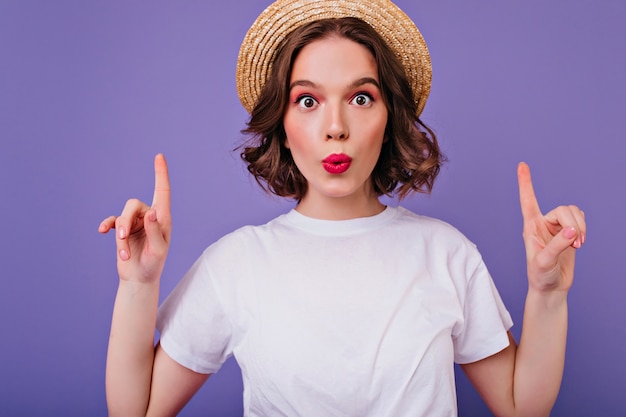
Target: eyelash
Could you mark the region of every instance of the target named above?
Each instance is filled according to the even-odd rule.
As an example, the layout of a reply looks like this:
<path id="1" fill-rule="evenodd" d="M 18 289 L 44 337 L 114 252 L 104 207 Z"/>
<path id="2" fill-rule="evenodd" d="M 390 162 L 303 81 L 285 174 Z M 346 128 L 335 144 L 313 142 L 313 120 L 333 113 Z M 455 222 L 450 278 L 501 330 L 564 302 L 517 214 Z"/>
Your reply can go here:
<path id="1" fill-rule="evenodd" d="M 312 107 L 307 107 L 302 104 L 303 100 L 308 99 L 310 99 L 314 101 L 314 104 L 317 104 L 317 100 L 310 95 L 308 95 L 304 94 L 306 95 L 301 95 L 296 98 L 295 103 L 299 106 L 306 109 L 310 109 Z"/>
<path id="2" fill-rule="evenodd" d="M 371 104 L 374 100 L 374 99 L 371 94 L 370 94 L 366 92 L 358 92 L 350 101 L 351 103 L 356 101 L 357 98 L 362 96 L 367 98 L 367 100 L 369 100 L 366 104 L 360 105 L 358 106 L 365 106 Z"/>
<path id="3" fill-rule="evenodd" d="M 374 99 L 370 93 L 364 92 L 359 92 L 353 96 L 349 103 L 354 103 L 358 97 L 365 97 L 369 101 L 364 104 L 356 104 L 359 106 L 366 106 L 372 103 Z M 305 94 L 298 96 L 295 100 L 295 104 L 305 109 L 310 109 L 314 106 L 308 107 L 303 105 L 303 100 L 308 99 L 313 100 L 314 105 L 318 103 L 316 99 L 310 95 Z"/>

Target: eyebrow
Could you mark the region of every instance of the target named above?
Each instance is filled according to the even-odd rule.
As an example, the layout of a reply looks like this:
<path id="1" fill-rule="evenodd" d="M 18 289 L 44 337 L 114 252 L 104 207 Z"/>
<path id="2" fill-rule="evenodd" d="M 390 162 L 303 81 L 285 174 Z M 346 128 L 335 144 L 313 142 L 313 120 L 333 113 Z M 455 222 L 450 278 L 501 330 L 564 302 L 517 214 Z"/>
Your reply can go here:
<path id="1" fill-rule="evenodd" d="M 349 88 L 357 88 L 366 84 L 371 84 L 380 90 L 380 86 L 379 82 L 375 79 L 371 77 L 364 77 L 356 80 L 351 84 L 350 84 Z M 290 90 L 297 86 L 301 86 L 313 88 L 317 88 L 319 86 L 312 81 L 306 80 L 297 80 L 290 84 L 289 89 Z"/>

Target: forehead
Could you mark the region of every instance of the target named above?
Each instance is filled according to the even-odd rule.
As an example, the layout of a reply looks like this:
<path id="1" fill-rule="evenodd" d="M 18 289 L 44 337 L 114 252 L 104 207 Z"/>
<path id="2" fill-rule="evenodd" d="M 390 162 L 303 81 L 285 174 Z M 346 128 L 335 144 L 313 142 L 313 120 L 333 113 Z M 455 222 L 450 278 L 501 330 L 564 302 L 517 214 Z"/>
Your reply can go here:
<path id="1" fill-rule="evenodd" d="M 366 47 L 352 40 L 337 35 L 316 40 L 303 47 L 294 60 L 291 75 L 291 81 L 299 79 L 305 79 L 313 81 L 318 78 L 336 81 L 367 76 L 378 80 L 377 64 L 373 55 Z"/>

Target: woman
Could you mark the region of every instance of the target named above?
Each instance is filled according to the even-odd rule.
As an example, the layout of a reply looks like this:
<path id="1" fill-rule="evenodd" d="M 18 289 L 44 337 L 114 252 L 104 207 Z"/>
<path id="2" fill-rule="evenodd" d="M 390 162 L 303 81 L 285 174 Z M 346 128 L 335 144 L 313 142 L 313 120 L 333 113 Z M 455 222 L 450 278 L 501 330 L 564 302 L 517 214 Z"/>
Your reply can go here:
<path id="1" fill-rule="evenodd" d="M 159 281 L 168 248 L 171 229 L 167 167 L 161 154 L 155 160 L 155 192 L 152 206 L 130 199 L 120 216 L 110 216 L 99 227 L 103 234 L 115 227 L 120 281 L 114 309 L 107 365 L 107 397 L 111 415 L 174 415 L 231 353 L 238 359 L 244 381 L 244 409 L 247 416 L 351 416 L 456 415 L 453 362 L 460 364 L 495 415 L 548 415 L 558 392 L 563 367 L 567 318 L 566 294 L 572 282 L 575 250 L 583 244 L 586 230 L 583 213 L 575 206 L 560 207 L 543 216 L 534 197 L 528 166 L 521 164 L 518 169 L 529 284 L 521 341 L 518 347 L 508 331 L 513 324 L 474 245 L 454 228 L 442 222 L 381 204 L 380 195 L 430 191 L 443 159 L 435 137 L 418 119 L 429 91 L 430 65 L 424 41 L 411 21 L 389 1 L 277 1 L 258 17 L 243 43 L 238 64 L 238 87 L 242 102 L 252 115 L 246 131 L 253 139 L 241 154 L 255 178 L 271 192 L 297 200 L 296 208 L 262 226 L 244 227 L 222 238 L 205 251 L 157 312 Z M 155 326 L 161 331 L 161 342 L 153 348 Z"/>

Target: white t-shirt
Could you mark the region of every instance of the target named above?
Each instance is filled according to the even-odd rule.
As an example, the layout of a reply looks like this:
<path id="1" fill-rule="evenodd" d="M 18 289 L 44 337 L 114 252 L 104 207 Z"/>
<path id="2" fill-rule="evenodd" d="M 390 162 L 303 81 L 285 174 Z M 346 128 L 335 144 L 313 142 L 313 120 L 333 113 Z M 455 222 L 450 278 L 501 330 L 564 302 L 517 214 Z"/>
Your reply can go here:
<path id="1" fill-rule="evenodd" d="M 507 330 L 513 323 L 475 246 L 453 227 L 441 221 L 415 214 L 405 209 L 389 207 L 377 216 L 341 221 L 311 219 L 293 210 L 261 226 L 246 226 L 220 239 L 205 251 L 160 308 L 157 326 L 161 333 L 161 345 L 168 355 L 184 366 L 201 373 L 215 373 L 232 353 L 241 367 L 244 386 L 244 415 L 249 417 L 374 416 L 455 416 L 457 411 L 453 363 L 471 363 L 496 353 L 508 346 Z"/>

